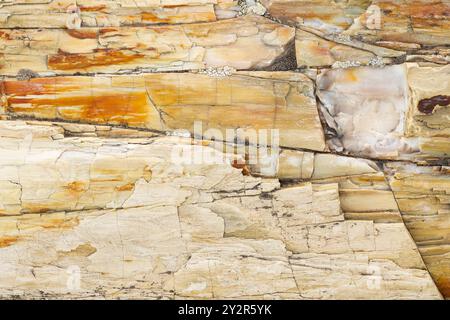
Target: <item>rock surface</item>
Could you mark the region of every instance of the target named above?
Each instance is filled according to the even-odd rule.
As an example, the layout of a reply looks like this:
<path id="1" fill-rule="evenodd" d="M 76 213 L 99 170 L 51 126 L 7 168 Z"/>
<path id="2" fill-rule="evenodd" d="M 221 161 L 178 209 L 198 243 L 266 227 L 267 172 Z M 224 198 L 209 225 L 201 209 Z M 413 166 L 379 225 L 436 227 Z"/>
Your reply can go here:
<path id="1" fill-rule="evenodd" d="M 324 71 L 319 77 L 317 83 L 324 116 L 330 132 L 329 146 L 333 150 L 360 156 L 385 159 L 398 159 L 422 161 L 439 161 L 446 163 L 449 155 L 448 104 L 445 97 L 450 90 L 450 71 L 449 67 L 421 67 L 413 64 L 384 67 L 380 69 L 367 67 L 329 70 Z M 390 81 L 385 81 L 388 76 Z"/>
<path id="2" fill-rule="evenodd" d="M 3 1 L 0 9 L 0 299 L 91 299 L 435 299 L 450 298 L 450 132 L 449 1 L 395 0 L 316 1 L 296 0 L 100 0 Z"/>
<path id="3" fill-rule="evenodd" d="M 294 39 L 295 32 L 293 28 L 275 23 L 263 17 L 248 15 L 234 19 L 208 23 L 164 26 L 132 27 L 121 28 L 116 27 L 69 29 L 0 29 L 0 54 L 3 58 L 0 68 L 0 74 L 15 75 L 22 69 L 30 69 L 40 74 L 66 74 L 99 72 L 104 73 L 111 73 L 127 70 L 143 69 L 165 71 L 202 69 L 208 66 L 213 67 L 229 66 L 238 69 L 261 69 L 269 66 L 284 52 L 284 48 Z"/>
<path id="4" fill-rule="evenodd" d="M 112 27 L 169 23 L 211 22 L 217 20 L 214 10 L 215 0 L 179 0 L 173 1 L 137 0 L 99 0 L 56 0 L 35 2 L 22 0 L 16 1 L 5 0 L 0 3 L 0 28 L 39 28 L 43 26 L 50 28 L 64 28 L 71 29 L 77 27 Z"/>
<path id="5" fill-rule="evenodd" d="M 4 122 L 1 143 L 7 158 L 2 158 L 2 195 L 0 269 L 0 292 L 3 297 L 14 295 L 22 298 L 67 296 L 73 297 L 224 298 L 440 298 L 439 293 L 429 275 L 415 245 L 402 222 L 396 218 L 380 221 L 371 217 L 374 211 L 390 211 L 393 217 L 400 216 L 394 202 L 384 204 L 382 197 L 394 197 L 386 188 L 382 174 L 356 176 L 350 180 L 374 181 L 374 185 L 348 186 L 347 178 L 328 181 L 319 180 L 280 187 L 278 180 L 245 176 L 231 165 L 232 155 L 225 155 L 209 147 L 194 144 L 185 138 L 165 137 L 130 139 L 126 142 L 95 137 L 89 138 L 68 137 L 52 140 L 64 130 L 56 126 L 39 126 L 16 122 Z M 223 162 L 207 166 L 191 164 L 186 158 L 178 164 L 173 155 L 192 148 L 198 149 Z M 80 288 L 73 293 L 68 285 L 67 270 L 77 271 L 80 278 Z M 347 199 L 358 195 L 359 191 L 363 193 L 371 208 Z M 346 217 L 347 212 L 357 212 L 358 218 Z"/>
<path id="6" fill-rule="evenodd" d="M 314 83 L 302 74 L 290 72 L 239 72 L 229 77 L 216 77 L 200 74 L 176 73 L 151 74 L 131 76 L 61 77 L 40 78 L 18 81 L 5 80 L 2 84 L 7 112 L 12 115 L 102 124 L 122 125 L 163 131 L 184 129 L 201 136 L 214 137 L 218 140 L 250 139 L 255 130 L 266 130 L 259 132 L 267 137 L 267 143 L 271 145 L 271 129 L 278 129 L 279 146 L 301 148 L 324 151 L 325 143 L 314 94 Z"/>

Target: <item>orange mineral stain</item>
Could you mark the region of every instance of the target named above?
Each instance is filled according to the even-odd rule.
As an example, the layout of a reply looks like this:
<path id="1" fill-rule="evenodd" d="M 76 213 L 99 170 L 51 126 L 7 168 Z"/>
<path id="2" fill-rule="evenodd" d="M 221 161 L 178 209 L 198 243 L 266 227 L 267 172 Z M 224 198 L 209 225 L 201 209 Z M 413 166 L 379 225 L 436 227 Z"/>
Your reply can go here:
<path id="1" fill-rule="evenodd" d="M 46 218 L 38 224 L 43 228 L 48 229 L 71 229 L 77 226 L 80 222 L 78 217 L 62 218 Z"/>
<path id="2" fill-rule="evenodd" d="M 80 11 L 83 12 L 100 12 L 105 9 L 106 9 L 106 5 L 99 5 L 95 6 L 79 6 Z"/>
<path id="3" fill-rule="evenodd" d="M 147 23 L 170 23 L 172 22 L 170 18 L 165 18 L 159 17 L 153 13 L 149 12 L 144 12 L 141 14 L 142 22 Z"/>
<path id="4" fill-rule="evenodd" d="M 58 54 L 49 56 L 48 61 L 49 69 L 56 70 L 71 70 L 86 69 L 86 68 L 128 63 L 140 58 L 144 57 L 144 54 L 139 54 L 135 53 L 131 54 L 127 54 L 119 50 L 97 49 L 94 53 L 80 54 L 70 54 L 60 50 Z"/>
<path id="5" fill-rule="evenodd" d="M 440 276 L 440 277 L 436 279 L 436 284 L 443 296 L 448 299 L 449 297 L 450 299 L 450 277 L 446 276 Z"/>
<path id="6" fill-rule="evenodd" d="M 75 193 L 79 193 L 85 191 L 86 189 L 85 183 L 77 181 L 75 181 L 70 183 L 64 188 L 70 192 Z"/>
<path id="7" fill-rule="evenodd" d="M 87 30 L 71 29 L 67 29 L 66 31 L 71 37 L 79 39 L 96 39 L 98 35 L 98 34 L 97 30 Z"/>
<path id="8" fill-rule="evenodd" d="M 117 186 L 115 189 L 117 191 L 132 191 L 134 188 L 134 183 L 129 183 L 121 186 Z"/>
<path id="9" fill-rule="evenodd" d="M 67 120 L 105 124 L 109 123 L 141 127 L 147 122 L 149 115 L 149 104 L 144 87 L 130 90 L 129 88 L 113 88 L 108 86 L 109 78 L 102 78 L 100 83 L 92 82 L 90 78 L 84 77 L 62 77 L 55 79 L 44 78 L 25 81 L 4 81 L 3 86 L 7 99 L 9 111 L 41 118 L 56 118 Z"/>
<path id="10" fill-rule="evenodd" d="M 355 72 L 356 70 L 351 69 L 347 69 L 345 73 L 345 78 L 343 80 L 350 82 L 357 82 L 358 80 L 358 78 Z"/>
<path id="11" fill-rule="evenodd" d="M 15 236 L 3 236 L 5 237 L 0 237 L 0 248 L 4 248 L 10 246 L 18 241 L 19 238 Z"/>

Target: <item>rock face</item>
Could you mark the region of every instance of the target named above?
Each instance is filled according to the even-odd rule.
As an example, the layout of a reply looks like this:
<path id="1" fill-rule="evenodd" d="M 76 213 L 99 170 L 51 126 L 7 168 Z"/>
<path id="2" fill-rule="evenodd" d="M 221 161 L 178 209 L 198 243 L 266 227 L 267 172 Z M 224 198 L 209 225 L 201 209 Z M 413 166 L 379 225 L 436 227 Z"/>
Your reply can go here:
<path id="1" fill-rule="evenodd" d="M 182 70 L 194 70 L 209 67 L 229 66 L 238 69 L 259 69 L 270 66 L 284 51 L 285 47 L 294 39 L 295 30 L 287 26 L 280 25 L 260 16 L 247 16 L 239 18 L 210 23 L 178 25 L 118 28 L 112 27 L 72 29 L 0 29 L 0 55 L 4 57 L 0 68 L 1 74 L 16 75 L 22 68 L 29 69 L 41 74 L 66 74 L 99 72 L 104 73 L 112 73 L 124 70 L 145 69 L 165 71 Z"/>
<path id="2" fill-rule="evenodd" d="M 231 0 L 0 1 L 0 299 L 89 299 L 437 299 L 450 298 L 450 135 L 449 5 L 447 1 L 375 1 Z"/>
<path id="3" fill-rule="evenodd" d="M 445 296 L 449 296 L 450 290 L 449 268 L 450 264 L 450 226 L 449 222 L 450 208 L 450 178 L 448 167 L 419 167 L 411 164 L 399 163 L 387 163 L 385 167 L 393 191 L 406 224 L 415 240 L 424 259 L 430 271 L 434 276 L 437 284 Z"/>
<path id="4" fill-rule="evenodd" d="M 16 81 L 5 80 L 2 84 L 4 89 L 7 109 L 11 115 L 27 116 L 44 119 L 55 119 L 103 124 L 119 125 L 163 131 L 185 129 L 202 136 L 215 136 L 219 140 L 218 133 L 222 136 L 220 140 L 234 140 L 235 136 L 244 140 L 249 130 L 265 130 L 278 129 L 280 146 L 302 148 L 324 151 L 325 143 L 314 94 L 314 83 L 304 75 L 291 72 L 239 72 L 229 77 L 213 77 L 206 74 L 172 73 L 155 73 L 135 76 L 55 77 Z M 227 134 L 226 129 L 231 130 L 236 134 Z M 200 126 L 194 126 L 197 120 Z"/>
<path id="5" fill-rule="evenodd" d="M 216 21 L 214 7 L 218 2 L 207 0 L 156 1 L 110 0 L 79 0 L 75 1 L 69 0 L 55 0 L 39 2 L 29 1 L 11 1 L 5 0 L 0 5 L 0 28 L 39 28 L 43 26 L 50 28 L 99 27 L 112 27 L 169 23 L 187 23 Z M 27 19 L 23 19 L 23 15 L 27 15 Z"/>
<path id="6" fill-rule="evenodd" d="M 332 150 L 366 157 L 423 161 L 447 161 L 450 149 L 449 142 L 448 103 L 446 94 L 450 91 L 450 71 L 449 67 L 420 67 L 415 64 L 405 64 L 376 69 L 366 67 L 356 68 L 327 70 L 320 75 L 318 81 L 319 97 L 322 103 L 324 116 L 330 131 L 329 145 Z M 388 76 L 390 81 L 385 81 Z"/>
<path id="7" fill-rule="evenodd" d="M 277 179 L 249 177 L 230 165 L 235 156 L 223 154 L 210 147 L 193 144 L 190 139 L 164 137 L 129 139 L 125 142 L 94 137 L 90 138 L 66 137 L 54 140 L 63 134 L 63 129 L 57 126 L 39 126 L 18 122 L 3 122 L 2 152 L 10 155 L 2 160 L 1 249 L 0 268 L 2 272 L 0 286 L 2 296 L 18 295 L 24 298 L 38 297 L 40 288 L 45 288 L 45 295 L 56 296 L 67 294 L 71 297 L 100 296 L 107 298 L 117 297 L 116 287 L 124 288 L 121 297 L 230 298 L 252 297 L 269 298 L 439 298 L 439 294 L 424 265 L 415 245 L 401 220 L 395 203 L 381 173 L 368 174 L 299 183 L 281 188 Z M 212 154 L 213 158 L 224 162 L 206 166 L 185 161 L 173 162 L 175 154 L 189 149 Z M 67 289 L 67 268 L 77 270 L 80 277 L 80 291 L 73 293 Z M 393 284 L 392 276 L 400 283 Z"/>

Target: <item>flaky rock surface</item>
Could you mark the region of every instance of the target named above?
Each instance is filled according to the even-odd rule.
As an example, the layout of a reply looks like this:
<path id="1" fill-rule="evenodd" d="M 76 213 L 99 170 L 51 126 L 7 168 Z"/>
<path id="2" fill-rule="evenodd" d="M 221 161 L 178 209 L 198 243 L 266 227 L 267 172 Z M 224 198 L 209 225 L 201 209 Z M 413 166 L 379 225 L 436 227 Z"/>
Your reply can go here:
<path id="1" fill-rule="evenodd" d="M 450 299 L 450 132 L 449 1 L 401 0 L 310 1 L 302 0 L 76 0 L 0 0 L 0 299 Z"/>
<path id="2" fill-rule="evenodd" d="M 440 298 L 439 293 L 425 268 L 416 246 L 401 221 L 394 201 L 386 207 L 382 197 L 393 197 L 380 173 L 357 175 L 352 178 L 331 178 L 281 187 L 278 179 L 247 177 L 231 166 L 233 157 L 183 138 L 165 137 L 130 139 L 126 143 L 97 137 L 66 137 L 54 140 L 55 135 L 63 134 L 62 127 L 33 125 L 17 122 L 4 122 L 1 137 L 2 153 L 10 155 L 2 160 L 2 183 L 0 251 L 0 292 L 3 297 L 14 295 L 24 298 L 61 296 L 78 297 L 219 298 Z M 179 153 L 192 148 L 197 149 L 223 160 L 223 164 L 201 165 L 174 163 L 173 153 Z M 80 290 L 74 293 L 67 289 L 66 268 L 79 267 L 81 282 Z M 360 193 L 370 199 L 371 209 L 348 199 Z M 392 218 L 379 220 L 373 218 L 374 210 L 391 211 Z M 357 180 L 374 181 L 374 185 L 349 183 Z"/>

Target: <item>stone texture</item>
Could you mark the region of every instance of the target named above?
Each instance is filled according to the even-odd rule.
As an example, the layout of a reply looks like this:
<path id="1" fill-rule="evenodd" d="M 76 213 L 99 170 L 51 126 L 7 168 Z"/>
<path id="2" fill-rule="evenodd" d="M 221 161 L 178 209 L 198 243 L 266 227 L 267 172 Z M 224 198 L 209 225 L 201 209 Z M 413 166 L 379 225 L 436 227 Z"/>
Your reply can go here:
<path id="1" fill-rule="evenodd" d="M 112 27 L 153 24 L 207 22 L 215 21 L 214 5 L 216 1 L 203 0 L 189 1 L 156 1 L 152 0 L 138 1 L 121 0 L 117 1 L 105 0 L 98 1 L 88 0 L 57 0 L 39 2 L 25 1 L 3 1 L 0 5 L 0 28 L 38 28 L 44 26 L 48 28 L 102 27 Z"/>
<path id="2" fill-rule="evenodd" d="M 450 177 L 448 167 L 423 167 L 405 163 L 387 163 L 385 167 L 393 191 L 405 222 L 418 247 L 431 274 L 444 296 L 450 296 L 450 279 L 449 275 L 450 257 Z"/>
<path id="3" fill-rule="evenodd" d="M 449 27 L 448 16 L 450 9 L 449 1 L 443 0 L 430 1 L 424 0 L 373 0 L 337 1 L 319 0 L 315 1 L 303 0 L 262 0 L 271 15 L 284 23 L 302 28 L 317 30 L 327 34 L 340 34 L 360 39 L 364 42 L 401 50 L 415 51 L 423 46 L 447 46 L 449 42 Z"/>
<path id="4" fill-rule="evenodd" d="M 407 64 L 380 68 L 372 68 L 366 67 L 323 71 L 318 79 L 319 97 L 322 103 L 323 116 L 328 126 L 327 132 L 329 145 L 332 150 L 348 153 L 359 156 L 376 158 L 413 160 L 421 162 L 446 162 L 449 154 L 448 146 L 448 125 L 447 116 L 448 102 L 445 97 L 450 93 L 449 86 L 449 67 L 421 67 L 416 64 Z M 438 105 L 431 107 L 423 108 L 424 100 L 442 98 Z M 436 79 L 435 85 L 427 80 L 432 78 Z M 385 78 L 391 79 L 388 83 Z"/>
<path id="5" fill-rule="evenodd" d="M 209 23 L 163 26 L 136 27 L 118 28 L 114 27 L 71 29 L 1 29 L 0 46 L 0 54 L 3 58 L 0 67 L 0 75 L 15 75 L 22 69 L 29 69 L 38 74 L 66 74 L 99 72 L 112 73 L 126 70 L 143 69 L 164 71 L 202 69 L 207 66 L 214 67 L 230 66 L 236 69 L 261 69 L 269 66 L 283 53 L 284 49 L 295 37 L 295 29 L 278 24 L 259 16 L 246 15 L 235 19 Z"/>
<path id="6" fill-rule="evenodd" d="M 255 142 L 252 134 L 262 134 L 266 140 L 266 144 L 271 144 L 274 139 L 272 129 L 277 129 L 281 146 L 320 150 L 324 150 L 325 144 L 315 99 L 313 82 L 302 74 L 289 72 L 241 72 L 229 77 L 220 78 L 199 74 L 178 73 L 172 74 L 151 74 L 131 76 L 69 77 L 38 78 L 27 81 L 7 81 L 2 82 L 4 104 L 11 115 L 24 116 L 45 119 L 56 119 L 101 124 L 125 125 L 131 127 L 165 131 L 185 129 L 198 135 L 215 136 L 217 140 L 234 141 L 235 136 L 241 139 L 247 138 Z M 195 121 L 202 122 L 196 130 Z M 227 134 L 226 130 L 231 128 L 232 132 Z"/>
<path id="7" fill-rule="evenodd" d="M 274 17 L 287 24 L 300 25 L 329 32 L 341 32 L 350 27 L 355 19 L 365 12 L 370 3 L 369 0 L 344 1 L 339 1 L 317 0 L 313 1 L 307 0 L 263 0 L 262 3 L 268 8 L 268 12 Z"/>
<path id="8" fill-rule="evenodd" d="M 429 275 L 416 248 L 403 223 L 396 221 L 384 222 L 347 218 L 342 203 L 346 198 L 347 180 L 307 182 L 281 187 L 277 179 L 251 177 L 232 167 L 233 155 L 228 155 L 190 139 L 175 137 L 160 137 L 122 140 L 93 137 L 69 137 L 53 140 L 54 134 L 64 134 L 64 129 L 56 125 L 40 125 L 17 122 L 2 122 L 1 146 L 8 149 L 8 158 L 2 158 L 2 183 L 8 183 L 21 187 L 14 193 L 2 188 L 2 215 L 0 219 L 0 295 L 4 298 L 16 297 L 25 298 L 167 298 L 312 298 L 316 299 L 337 298 L 410 298 L 437 299 L 441 297 Z M 191 148 L 215 155 L 216 161 L 206 167 L 175 156 Z M 383 184 L 376 173 L 374 177 L 355 176 L 367 183 L 363 189 L 376 189 Z M 382 202 L 372 203 L 375 210 Z"/>
<path id="9" fill-rule="evenodd" d="M 450 254 L 449 115 L 450 93 L 449 2 L 441 0 L 361 0 L 339 1 L 317 0 L 99 0 L 2 0 L 0 10 L 0 299 L 449 299 Z"/>

